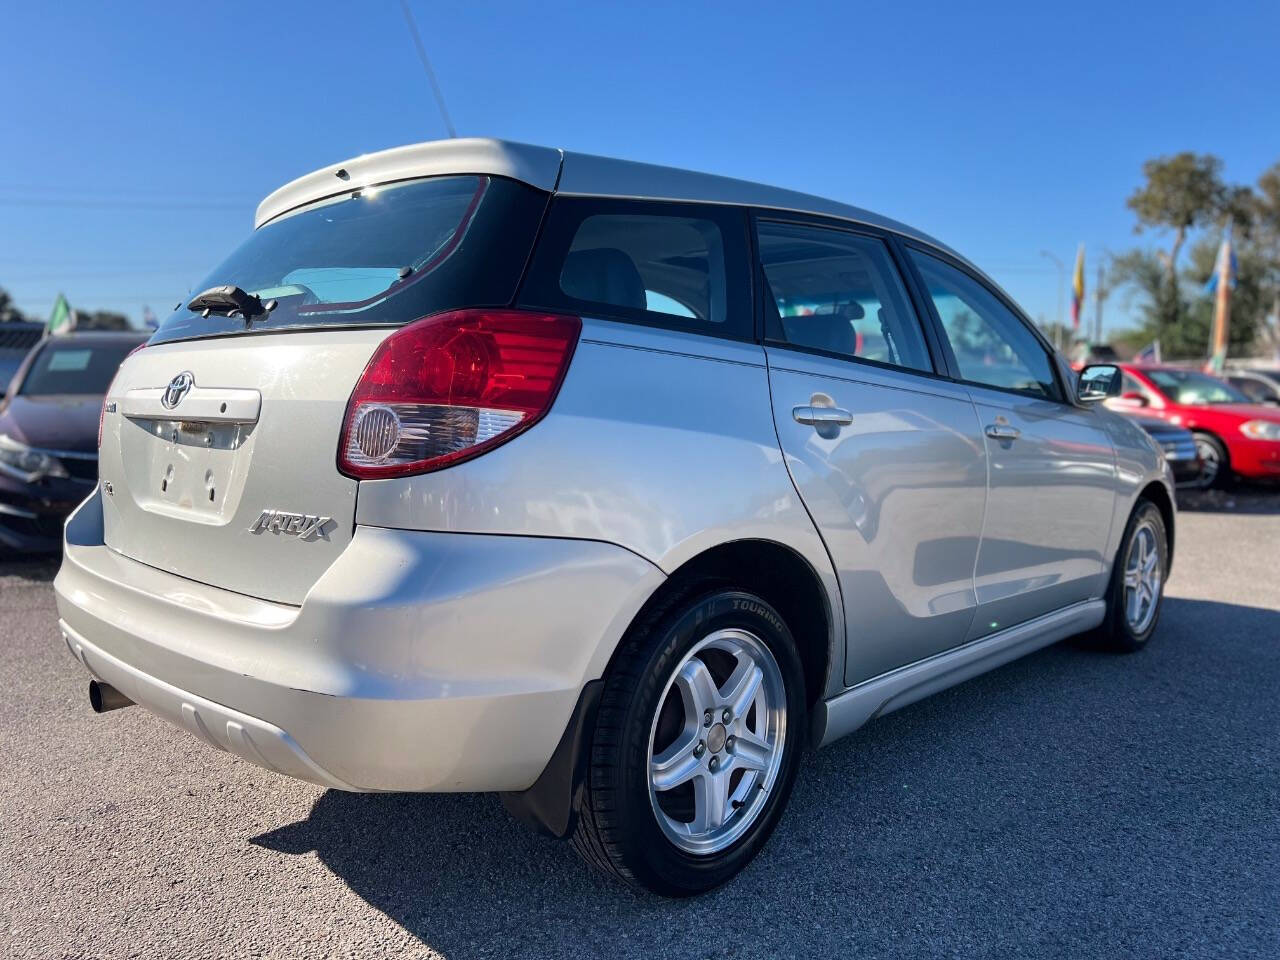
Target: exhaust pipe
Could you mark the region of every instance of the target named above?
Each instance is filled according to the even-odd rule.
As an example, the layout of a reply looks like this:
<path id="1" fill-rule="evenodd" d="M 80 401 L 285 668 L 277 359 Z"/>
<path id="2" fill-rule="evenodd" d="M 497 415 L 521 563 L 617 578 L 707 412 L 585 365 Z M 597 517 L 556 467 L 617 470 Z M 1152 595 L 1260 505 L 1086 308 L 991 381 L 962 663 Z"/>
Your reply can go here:
<path id="1" fill-rule="evenodd" d="M 89 680 L 89 701 L 94 712 L 98 714 L 134 705 L 132 701 L 111 685 L 95 680 Z"/>

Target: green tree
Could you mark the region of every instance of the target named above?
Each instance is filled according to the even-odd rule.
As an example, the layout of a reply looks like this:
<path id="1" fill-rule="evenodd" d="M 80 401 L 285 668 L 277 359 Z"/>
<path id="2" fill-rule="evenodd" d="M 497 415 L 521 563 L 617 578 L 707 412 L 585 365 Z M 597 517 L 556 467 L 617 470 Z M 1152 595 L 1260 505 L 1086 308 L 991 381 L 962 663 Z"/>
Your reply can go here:
<path id="1" fill-rule="evenodd" d="M 1266 348 L 1280 351 L 1280 160 L 1259 176 L 1253 207 L 1253 228 L 1249 241 L 1256 246 L 1262 262 L 1261 284 L 1266 307 L 1259 329 L 1259 339 Z"/>
<path id="2" fill-rule="evenodd" d="M 1119 290 L 1126 305 L 1135 307 L 1140 319 L 1135 338 L 1145 343 L 1159 339 L 1164 349 L 1172 355 L 1181 348 L 1180 338 L 1177 334 L 1179 317 L 1183 311 L 1183 295 L 1176 277 L 1169 283 L 1165 256 L 1152 250 L 1136 249 L 1112 258 L 1108 276 L 1110 285 Z"/>
<path id="3" fill-rule="evenodd" d="M 1231 290 L 1228 353 L 1237 355 L 1251 353 L 1267 311 L 1267 291 L 1265 286 L 1266 264 L 1264 256 L 1255 243 L 1244 242 L 1235 246 L 1237 265 L 1235 289 Z M 1205 285 L 1215 271 L 1221 239 L 1207 236 L 1191 247 L 1188 266 L 1184 272 L 1184 285 L 1191 293 L 1189 307 L 1179 330 L 1180 336 L 1192 356 L 1208 354 L 1215 304 L 1213 295 L 1205 291 Z"/>
<path id="4" fill-rule="evenodd" d="M 7 291 L 0 287 L 0 322 L 21 322 L 26 319 L 22 313 L 15 305 Z"/>
<path id="5" fill-rule="evenodd" d="M 1174 325 L 1180 315 L 1181 299 L 1177 294 L 1179 257 L 1190 231 L 1213 222 L 1230 208 L 1242 208 L 1243 197 L 1236 190 L 1228 188 L 1221 179 L 1221 161 L 1212 155 L 1183 152 L 1172 156 L 1153 159 L 1144 163 L 1143 172 L 1146 182 L 1128 198 L 1127 204 L 1138 218 L 1138 232 L 1145 228 L 1172 230 L 1172 239 L 1165 259 L 1164 280 L 1169 292 L 1159 302 L 1159 306 L 1173 310 L 1167 320 Z"/>

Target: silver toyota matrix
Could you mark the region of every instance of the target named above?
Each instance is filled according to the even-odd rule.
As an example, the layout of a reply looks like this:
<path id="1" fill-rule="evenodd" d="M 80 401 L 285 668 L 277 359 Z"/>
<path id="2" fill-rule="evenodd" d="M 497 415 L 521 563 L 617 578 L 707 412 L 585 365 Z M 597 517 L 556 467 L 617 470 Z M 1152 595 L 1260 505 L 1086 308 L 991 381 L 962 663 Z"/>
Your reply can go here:
<path id="1" fill-rule="evenodd" d="M 1119 371 L 1101 364 L 1074 375 L 1008 296 L 965 259 L 929 236 L 872 213 L 802 194 L 720 177 L 493 140 L 447 140 L 365 155 L 287 183 L 258 206 L 255 230 L 119 369 L 102 408 L 99 486 L 68 520 L 56 598 L 64 642 L 88 671 L 94 710 L 139 704 L 208 743 L 270 770 L 342 791 L 498 791 L 515 817 L 574 845 L 592 865 L 662 895 L 693 895 L 727 881 L 759 852 L 784 812 L 802 755 L 904 705 L 1071 635 L 1093 630 L 1098 646 L 1137 651 L 1155 631 L 1172 554 L 1175 515 L 1171 474 L 1146 432 L 1096 402 L 1119 391 Z"/>

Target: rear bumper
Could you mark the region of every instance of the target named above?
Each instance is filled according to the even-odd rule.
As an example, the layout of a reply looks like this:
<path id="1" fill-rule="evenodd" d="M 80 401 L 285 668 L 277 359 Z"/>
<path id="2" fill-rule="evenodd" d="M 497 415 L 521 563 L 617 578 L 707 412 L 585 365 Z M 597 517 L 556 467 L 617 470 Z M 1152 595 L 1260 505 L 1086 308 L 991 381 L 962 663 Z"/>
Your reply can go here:
<path id="1" fill-rule="evenodd" d="M 588 541 L 402 531 L 363 527 L 298 608 L 259 600 L 191 581 L 125 558 L 102 544 L 100 493 L 87 500 L 68 522 L 64 561 L 55 583 L 60 625 L 70 650 L 89 671 L 166 720 L 257 765 L 329 787 L 358 790 L 459 791 L 519 791 L 533 784 L 556 748 L 584 684 L 600 675 L 628 623 L 663 577 L 659 569 L 620 547 Z"/>

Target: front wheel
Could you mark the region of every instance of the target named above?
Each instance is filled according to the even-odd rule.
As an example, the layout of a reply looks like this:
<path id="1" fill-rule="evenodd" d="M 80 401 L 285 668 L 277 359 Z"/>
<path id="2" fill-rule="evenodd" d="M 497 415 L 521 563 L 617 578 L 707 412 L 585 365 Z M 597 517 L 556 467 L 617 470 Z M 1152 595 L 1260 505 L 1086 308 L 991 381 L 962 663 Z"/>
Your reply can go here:
<path id="1" fill-rule="evenodd" d="M 633 884 L 670 897 L 702 893 L 730 879 L 754 857 L 777 824 L 792 788 L 806 728 L 803 670 L 789 630 L 774 609 L 759 596 L 723 589 L 703 595 L 652 616 L 632 629 L 607 677 L 595 731 L 574 840 L 575 847 L 592 864 Z"/>
<path id="2" fill-rule="evenodd" d="M 1230 475 L 1228 452 L 1222 442 L 1212 434 L 1197 431 L 1194 436 L 1197 453 L 1201 462 L 1200 472 L 1191 485 L 1197 489 L 1207 489 L 1223 485 Z"/>
<path id="3" fill-rule="evenodd" d="M 1107 615 L 1100 632 L 1107 646 L 1122 652 L 1132 652 L 1144 647 L 1156 628 L 1162 604 L 1164 584 L 1168 569 L 1168 536 L 1163 517 L 1158 507 L 1148 499 L 1138 501 L 1130 518 L 1115 562 L 1109 587 Z"/>

